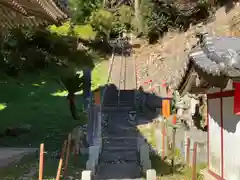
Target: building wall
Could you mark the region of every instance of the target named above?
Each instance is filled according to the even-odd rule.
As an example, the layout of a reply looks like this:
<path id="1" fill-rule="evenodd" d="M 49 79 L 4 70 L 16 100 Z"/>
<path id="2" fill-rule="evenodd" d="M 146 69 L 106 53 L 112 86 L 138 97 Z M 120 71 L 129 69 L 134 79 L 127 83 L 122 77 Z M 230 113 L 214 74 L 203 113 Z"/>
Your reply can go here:
<path id="1" fill-rule="evenodd" d="M 233 112 L 233 109 L 234 97 L 224 97 L 222 98 L 223 104 L 222 102 L 223 116 L 223 164 L 224 174 L 223 172 L 224 179 L 229 180 L 240 180 L 240 116 L 236 116 Z"/>
<path id="2" fill-rule="evenodd" d="M 208 92 L 208 124 L 209 128 L 208 135 L 208 142 L 209 164 L 209 172 L 217 179 L 224 180 L 239 180 L 240 178 L 240 132 L 240 116 L 236 116 L 234 113 L 234 93 L 233 89 L 230 85 L 228 88 L 223 90 L 215 89 Z"/>
<path id="3" fill-rule="evenodd" d="M 221 99 L 219 98 L 215 98 L 217 99 L 208 99 L 208 130 L 209 128 L 208 135 L 208 145 L 209 165 L 209 170 L 218 175 L 221 176 L 221 169 L 222 171 L 221 162 L 222 161 L 221 154 L 221 112 L 220 114 L 221 106 Z"/>

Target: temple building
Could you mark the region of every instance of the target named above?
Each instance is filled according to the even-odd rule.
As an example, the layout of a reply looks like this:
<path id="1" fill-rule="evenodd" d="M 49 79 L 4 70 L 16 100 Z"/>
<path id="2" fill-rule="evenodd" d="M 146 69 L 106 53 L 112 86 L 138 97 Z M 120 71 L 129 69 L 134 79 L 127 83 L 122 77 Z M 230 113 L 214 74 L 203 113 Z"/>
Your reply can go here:
<path id="1" fill-rule="evenodd" d="M 20 25 L 35 26 L 41 25 L 56 24 L 60 24 L 60 23 L 68 18 L 67 0 L 30 0 L 32 1 L 26 0 L 1 0 L 0 3 L 0 27 L 1 29 L 8 28 L 12 28 Z"/>
<path id="2" fill-rule="evenodd" d="M 203 93 L 207 94 L 207 108 L 208 138 L 208 173 L 209 177 L 204 179 L 233 180 L 240 180 L 240 143 L 240 79 L 240 38 L 230 37 L 211 37 L 206 33 L 198 33 L 199 40 L 198 43 L 193 47 L 186 60 L 182 68 L 177 73 L 177 74 L 168 81 L 169 86 L 173 89 L 178 91 L 182 97 L 186 93 L 198 94 Z"/>

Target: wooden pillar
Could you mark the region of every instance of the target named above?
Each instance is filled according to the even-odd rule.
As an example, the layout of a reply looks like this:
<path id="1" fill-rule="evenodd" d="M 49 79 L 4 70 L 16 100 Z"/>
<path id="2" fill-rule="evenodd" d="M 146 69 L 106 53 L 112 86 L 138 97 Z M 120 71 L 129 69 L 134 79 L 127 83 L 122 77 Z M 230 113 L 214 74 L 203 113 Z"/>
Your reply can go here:
<path id="1" fill-rule="evenodd" d="M 39 175 L 38 179 L 41 180 L 43 179 L 43 171 L 44 157 L 44 145 L 42 142 L 40 145 L 40 150 L 39 165 Z"/>
<path id="2" fill-rule="evenodd" d="M 100 90 L 96 91 L 94 93 L 94 101 L 96 105 L 100 105 L 101 103 Z"/>
<path id="3" fill-rule="evenodd" d="M 192 180 L 197 180 L 196 164 L 197 162 L 196 163 L 197 159 L 197 144 L 195 141 L 194 146 L 193 154 L 192 163 Z"/>
<path id="4" fill-rule="evenodd" d="M 162 115 L 164 118 L 168 118 L 171 114 L 170 100 L 169 99 L 166 99 L 162 100 Z"/>
<path id="5" fill-rule="evenodd" d="M 188 136 L 187 141 L 187 142 L 186 146 L 187 144 L 186 149 L 186 162 L 189 167 L 190 163 L 190 139 Z"/>

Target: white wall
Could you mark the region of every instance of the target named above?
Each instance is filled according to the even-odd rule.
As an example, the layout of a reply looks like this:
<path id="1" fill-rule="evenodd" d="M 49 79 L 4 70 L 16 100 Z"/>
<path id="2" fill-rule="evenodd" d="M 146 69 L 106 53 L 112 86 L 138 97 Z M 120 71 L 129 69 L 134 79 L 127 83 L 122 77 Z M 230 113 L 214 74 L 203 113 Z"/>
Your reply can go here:
<path id="1" fill-rule="evenodd" d="M 224 179 L 229 180 L 240 180 L 240 116 L 236 116 L 233 112 L 233 109 L 234 97 L 227 97 L 223 98 L 223 150 L 224 154 L 223 156 L 224 175 Z"/>
<path id="2" fill-rule="evenodd" d="M 220 111 L 221 109 L 220 98 L 216 99 L 209 99 L 208 102 L 208 118 L 209 122 L 208 126 L 209 130 L 209 154 L 209 169 L 218 175 L 221 176 L 221 127 L 220 129 L 221 123 L 221 115 Z"/>

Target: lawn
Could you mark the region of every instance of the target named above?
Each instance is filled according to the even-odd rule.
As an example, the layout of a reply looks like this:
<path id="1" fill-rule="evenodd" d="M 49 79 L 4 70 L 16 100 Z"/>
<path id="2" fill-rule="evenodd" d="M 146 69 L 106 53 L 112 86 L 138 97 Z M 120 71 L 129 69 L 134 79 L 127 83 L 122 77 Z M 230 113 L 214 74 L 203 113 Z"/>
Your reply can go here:
<path id="1" fill-rule="evenodd" d="M 27 124 L 32 126 L 30 133 L 21 135 L 19 138 L 9 137 L 0 138 L 0 142 L 1 146 L 28 147 L 39 147 L 40 142 L 44 142 L 45 148 L 49 150 L 52 149 L 60 148 L 61 144 L 71 130 L 76 126 L 80 124 L 86 123 L 86 116 L 81 112 L 82 102 L 81 94 L 77 95 L 76 105 L 82 118 L 78 121 L 74 121 L 71 116 L 69 111 L 68 102 L 65 96 L 66 92 L 62 91 L 61 87 L 51 78 L 48 73 L 42 73 L 37 76 L 31 75 L 22 77 L 17 80 L 14 79 L 0 80 L 0 115 L 1 123 L 0 132 L 9 127 L 23 124 Z M 102 85 L 106 82 L 107 74 L 107 61 L 104 61 L 95 67 L 92 74 L 93 84 L 93 88 L 98 88 L 96 87 Z"/>
<path id="2" fill-rule="evenodd" d="M 17 79 L 12 79 L 8 78 L 4 80 L 0 80 L 0 118 L 1 120 L 0 133 L 8 127 L 25 124 L 31 125 L 31 131 L 18 137 L 0 137 L 0 142 L 1 146 L 20 147 L 34 147 L 39 148 L 40 143 L 44 142 L 46 153 L 44 163 L 44 179 L 49 180 L 55 178 L 58 165 L 58 159 L 53 155 L 60 150 L 63 142 L 67 137 L 68 133 L 75 127 L 81 124 L 85 124 L 87 120 L 86 116 L 82 111 L 82 98 L 81 93 L 78 93 L 76 101 L 78 112 L 81 117 L 79 121 L 73 120 L 70 113 L 67 99 L 66 98 L 66 92 L 62 90 L 59 84 L 47 73 L 45 72 L 38 75 L 26 75 Z M 19 163 L 0 169 L 0 179 L 18 179 L 19 177 L 28 176 L 28 179 L 37 179 L 38 173 L 38 153 L 25 157 Z M 92 75 L 92 88 L 93 90 L 105 84 L 107 80 L 108 61 L 103 61 L 94 68 Z M 67 175 L 76 179 L 81 177 L 81 172 L 85 166 L 86 157 L 79 155 L 76 166 L 74 165 L 72 155 L 70 159 L 67 174 Z"/>
<path id="3" fill-rule="evenodd" d="M 0 179 L 5 180 L 10 180 L 23 179 L 34 180 L 38 179 L 38 165 L 39 167 L 37 154 L 32 154 L 30 155 L 24 156 L 18 163 L 10 164 L 8 167 L 0 168 Z M 66 172 L 66 178 L 67 180 L 72 178 L 75 179 L 80 179 L 82 170 L 85 168 L 86 156 L 78 156 L 76 163 L 75 163 L 73 154 L 72 156 L 71 154 Z M 43 178 L 45 180 L 54 180 L 56 176 L 58 167 L 59 159 L 54 157 L 52 152 L 47 152 L 44 157 L 44 161 Z M 62 173 L 60 174 L 63 174 L 63 170 L 62 168 Z"/>

